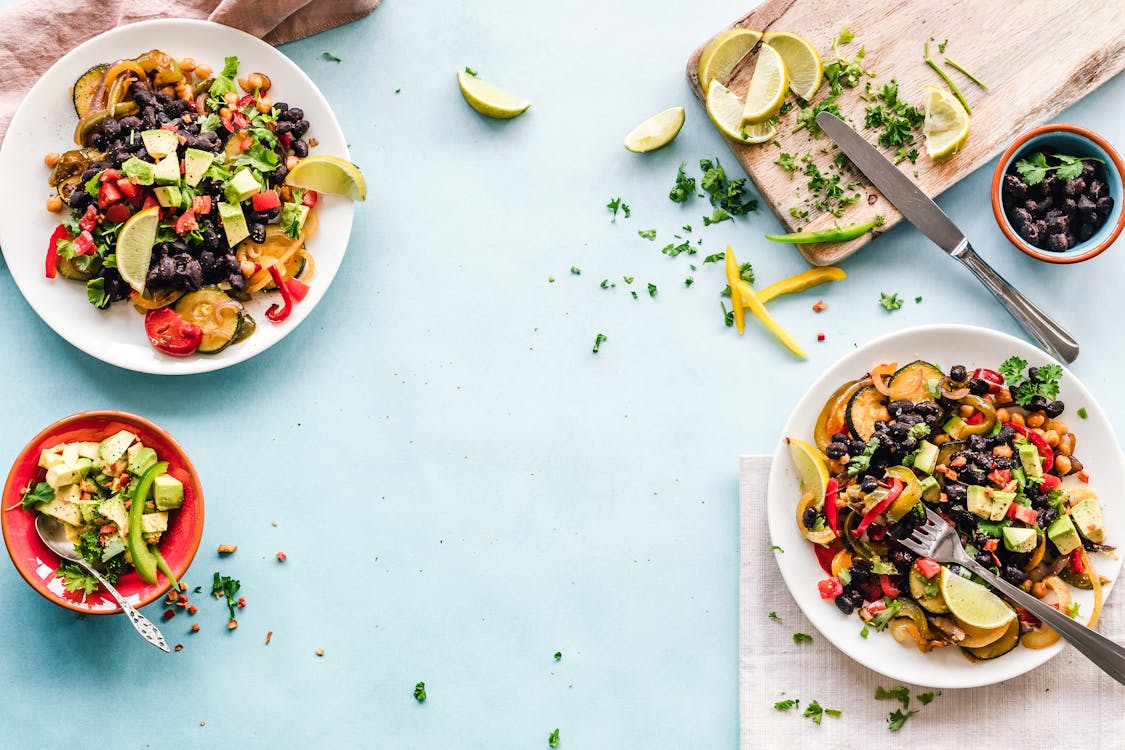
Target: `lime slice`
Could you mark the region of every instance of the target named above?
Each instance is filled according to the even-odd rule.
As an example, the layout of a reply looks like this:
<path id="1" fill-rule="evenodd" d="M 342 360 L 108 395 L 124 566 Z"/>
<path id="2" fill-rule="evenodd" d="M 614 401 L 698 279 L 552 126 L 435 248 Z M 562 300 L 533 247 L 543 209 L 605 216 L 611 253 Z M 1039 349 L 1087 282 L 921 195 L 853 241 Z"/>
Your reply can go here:
<path id="1" fill-rule="evenodd" d="M 951 614 L 975 634 L 1006 627 L 1016 613 L 1001 599 L 984 586 L 942 568 L 940 587 L 942 595 L 950 609 Z"/>
<path id="2" fill-rule="evenodd" d="M 776 135 L 776 128 L 772 121 L 749 125 L 742 125 L 742 114 L 743 106 L 741 100 L 725 86 L 717 80 L 712 80 L 708 89 L 706 105 L 708 114 L 718 129 L 729 138 L 744 143 L 762 143 L 770 140 Z"/>
<path id="3" fill-rule="evenodd" d="M 782 57 L 773 47 L 763 44 L 759 50 L 757 62 L 752 75 L 742 116 L 742 122 L 753 124 L 761 123 L 778 114 L 783 103 L 788 85 L 788 75 Z"/>
<path id="4" fill-rule="evenodd" d="M 285 181 L 287 185 L 309 189 L 323 193 L 345 196 L 357 201 L 364 201 L 366 196 L 366 184 L 361 172 L 354 164 L 338 157 L 327 155 L 316 155 L 303 158 L 288 174 Z"/>
<path id="5" fill-rule="evenodd" d="M 139 293 L 143 293 L 150 264 L 159 220 L 160 210 L 158 206 L 151 206 L 130 217 L 123 226 L 118 237 L 115 250 L 117 269 L 120 276 L 133 289 Z"/>
<path id="6" fill-rule="evenodd" d="M 711 81 L 716 80 L 725 83 L 729 78 L 735 67 L 747 56 L 762 37 L 761 32 L 749 29 L 732 29 L 712 39 L 701 53 L 698 64 L 698 79 L 701 88 L 706 92 Z"/>
<path id="7" fill-rule="evenodd" d="M 955 96 L 948 90 L 928 84 L 924 89 L 925 105 L 925 117 L 923 125 L 926 150 L 934 162 L 950 158 L 960 150 L 968 138 L 970 126 L 970 116 Z"/>
<path id="8" fill-rule="evenodd" d="M 797 34 L 789 32 L 768 32 L 763 37 L 763 41 L 778 52 L 782 59 L 789 77 L 789 89 L 796 96 L 807 101 L 811 99 L 821 85 L 823 78 L 823 65 L 816 48 L 805 38 Z"/>
<path id="9" fill-rule="evenodd" d="M 462 95 L 472 108 L 481 114 L 496 119 L 511 119 L 521 114 L 531 106 L 530 102 L 513 96 L 502 90 L 490 84 L 484 82 L 464 71 L 460 71 L 457 75 L 459 85 Z"/>
<path id="10" fill-rule="evenodd" d="M 822 507 L 829 480 L 829 473 L 825 462 L 816 448 L 807 442 L 794 438 L 786 438 L 791 458 L 801 483 L 803 492 L 812 492 L 814 496 L 813 506 Z"/>
<path id="11" fill-rule="evenodd" d="M 685 121 L 685 109 L 681 106 L 676 106 L 663 111 L 644 121 L 630 132 L 626 137 L 624 143 L 626 149 L 633 152 L 641 153 L 655 150 L 668 144 L 678 135 Z"/>

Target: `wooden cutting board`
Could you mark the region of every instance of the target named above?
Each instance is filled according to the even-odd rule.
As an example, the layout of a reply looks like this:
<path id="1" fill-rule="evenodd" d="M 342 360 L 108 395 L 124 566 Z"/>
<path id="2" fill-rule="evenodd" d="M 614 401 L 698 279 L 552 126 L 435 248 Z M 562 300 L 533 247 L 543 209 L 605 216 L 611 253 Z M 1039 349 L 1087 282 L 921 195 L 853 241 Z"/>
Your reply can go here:
<path id="1" fill-rule="evenodd" d="M 840 95 L 837 103 L 844 116 L 875 144 L 877 133 L 862 130 L 867 102 L 860 98 L 869 79 L 877 89 L 894 78 L 899 82 L 901 99 L 921 108 L 923 85 L 944 83 L 923 60 L 923 43 L 932 38 L 930 54 L 956 82 L 972 108 L 970 136 L 962 151 L 946 162 L 935 164 L 926 156 L 920 130 L 915 135 L 920 154 L 915 165 L 906 160 L 898 165 L 932 198 L 992 158 L 1026 130 L 1056 115 L 1125 68 L 1125 14 L 1120 3 L 1062 0 L 768 0 L 729 27 L 798 32 L 816 46 L 826 64 L 833 56 L 831 43 L 845 25 L 855 34 L 853 43 L 840 47 L 842 56 L 850 60 L 862 44 L 867 52 L 862 64 L 876 75 Z M 799 172 L 788 173 L 775 163 L 780 153 L 809 154 L 824 171 L 839 151 L 826 135 L 814 140 L 804 130 L 795 132 L 797 106 L 778 122 L 776 144 L 749 145 L 727 140 L 733 153 L 786 229 L 810 231 L 872 220 L 877 213 L 885 216 L 887 229 L 903 217 L 869 184 L 857 187 L 863 197 L 839 218 L 806 205 L 808 179 Z M 798 245 L 808 262 L 827 266 L 849 256 L 872 239 L 869 234 L 847 243 Z M 727 83 L 734 92 L 744 99 L 757 53 L 742 62 Z M 936 43 L 949 39 L 946 53 L 989 85 L 987 92 L 944 64 Z M 688 60 L 687 75 L 697 97 L 705 99 L 696 74 L 702 45 Z M 792 207 L 810 210 L 807 223 L 789 214 Z M 814 104 L 829 93 L 825 82 L 813 100 Z M 990 198 L 981 195 L 982 211 Z"/>

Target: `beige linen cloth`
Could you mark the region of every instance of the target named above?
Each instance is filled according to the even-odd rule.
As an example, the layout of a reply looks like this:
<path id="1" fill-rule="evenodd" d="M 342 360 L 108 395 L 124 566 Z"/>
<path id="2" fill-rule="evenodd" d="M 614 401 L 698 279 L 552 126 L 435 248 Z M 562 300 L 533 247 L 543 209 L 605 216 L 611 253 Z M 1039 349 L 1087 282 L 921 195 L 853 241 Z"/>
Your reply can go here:
<path id="1" fill-rule="evenodd" d="M 205 19 L 242 30 L 275 45 L 298 39 L 359 19 L 372 11 L 381 0 L 28 0 L 0 10 L 0 140 L 28 88 L 60 57 L 77 45 L 103 32 L 124 24 L 159 18 Z"/>
<path id="2" fill-rule="evenodd" d="M 929 705 L 921 706 L 915 696 L 930 690 L 924 685 L 907 685 L 911 693 L 910 708 L 918 710 L 896 734 L 888 730 L 887 716 L 901 705 L 893 700 L 874 700 L 876 686 L 891 688 L 901 684 L 860 666 L 830 644 L 810 624 L 783 585 L 771 546 L 764 512 L 770 456 L 741 456 L 739 468 L 740 523 L 741 527 L 739 673 L 740 750 L 856 748 L 930 748 L 938 750 L 953 748 L 1125 748 L 1125 686 L 1119 685 L 1069 646 L 1046 665 L 1005 683 L 974 689 L 944 690 Z M 1110 594 L 1097 630 L 1118 642 L 1125 641 L 1125 611 L 1120 590 Z M 814 698 L 823 707 L 842 711 L 840 718 L 824 717 L 819 727 L 801 713 Z M 801 699 L 800 707 L 783 713 L 773 706 L 785 698 Z M 793 632 L 812 633 L 813 643 L 793 644 Z M 781 624 L 768 618 L 772 610 L 782 619 Z"/>

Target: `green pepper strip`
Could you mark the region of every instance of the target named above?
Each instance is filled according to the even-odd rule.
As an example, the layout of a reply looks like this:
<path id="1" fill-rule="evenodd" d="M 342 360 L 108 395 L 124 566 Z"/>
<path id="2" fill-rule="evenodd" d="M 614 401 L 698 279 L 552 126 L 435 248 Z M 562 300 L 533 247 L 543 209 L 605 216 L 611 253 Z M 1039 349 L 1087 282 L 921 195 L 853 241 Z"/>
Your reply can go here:
<path id="1" fill-rule="evenodd" d="M 967 114 L 971 114 L 971 109 L 961 91 L 945 71 L 941 69 L 933 59 L 929 56 L 928 45 L 928 41 L 924 43 L 924 60 L 946 83 L 956 97 L 964 107 Z"/>
<path id="2" fill-rule="evenodd" d="M 960 430 L 960 435 L 987 434 L 992 430 L 996 423 L 996 416 L 995 407 L 987 401 L 977 396 L 970 395 L 958 400 L 962 404 L 969 405 L 981 413 L 983 417 L 980 423 L 971 425 L 966 422 Z"/>
<path id="3" fill-rule="evenodd" d="M 855 529 L 861 521 L 861 514 L 853 510 L 848 513 L 843 524 L 843 532 L 841 535 L 848 546 L 858 555 L 863 559 L 869 562 L 873 562 L 877 556 L 872 548 L 855 534 Z"/>
<path id="4" fill-rule="evenodd" d="M 132 494 L 132 504 L 129 510 L 129 527 L 127 545 L 134 567 L 141 579 L 152 585 L 156 585 L 157 559 L 144 541 L 142 531 L 142 520 L 144 505 L 156 476 L 164 474 L 168 467 L 168 462 L 159 462 L 146 471 L 136 485 Z"/>
<path id="5" fill-rule="evenodd" d="M 829 242 L 841 242 L 855 239 L 885 223 L 885 218 L 881 214 L 870 222 L 810 232 L 796 232 L 785 234 L 765 235 L 766 239 L 776 242 L 784 243 L 801 244 Z"/>
<path id="6" fill-rule="evenodd" d="M 988 85 L 960 64 L 952 59 L 947 57 L 945 61 L 946 64 L 954 68 L 962 73 L 972 81 L 983 89 L 988 90 Z"/>
<path id="7" fill-rule="evenodd" d="M 178 581 L 160 552 L 157 548 L 153 547 L 148 548 L 155 558 L 158 570 L 164 574 L 167 579 L 171 582 L 173 590 L 179 593 L 180 589 L 180 585 Z"/>

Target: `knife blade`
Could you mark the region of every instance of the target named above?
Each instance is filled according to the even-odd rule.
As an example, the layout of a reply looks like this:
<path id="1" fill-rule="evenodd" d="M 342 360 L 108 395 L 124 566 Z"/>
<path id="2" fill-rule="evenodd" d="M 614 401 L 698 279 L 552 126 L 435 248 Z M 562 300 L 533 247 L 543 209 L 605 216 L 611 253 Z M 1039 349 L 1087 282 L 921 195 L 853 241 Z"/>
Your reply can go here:
<path id="1" fill-rule="evenodd" d="M 859 170 L 905 218 L 947 253 L 966 266 L 1040 345 L 1057 358 L 1069 364 L 1078 356 L 1079 345 L 1070 334 L 1005 280 L 973 250 L 967 239 L 952 220 L 912 181 L 879 151 L 840 118 L 828 112 L 819 112 L 816 118 L 817 123 L 834 141 Z"/>

